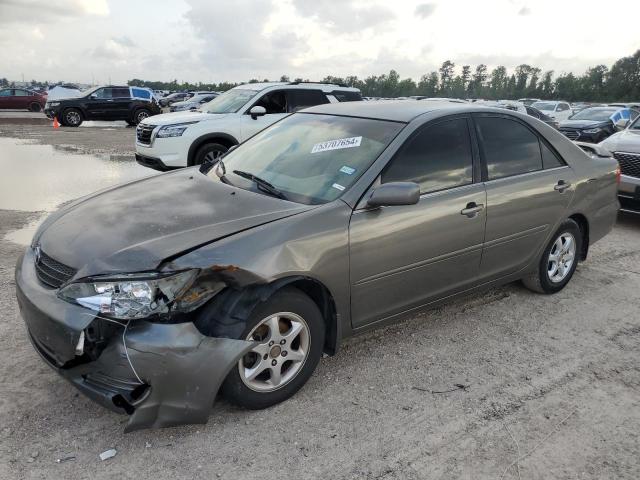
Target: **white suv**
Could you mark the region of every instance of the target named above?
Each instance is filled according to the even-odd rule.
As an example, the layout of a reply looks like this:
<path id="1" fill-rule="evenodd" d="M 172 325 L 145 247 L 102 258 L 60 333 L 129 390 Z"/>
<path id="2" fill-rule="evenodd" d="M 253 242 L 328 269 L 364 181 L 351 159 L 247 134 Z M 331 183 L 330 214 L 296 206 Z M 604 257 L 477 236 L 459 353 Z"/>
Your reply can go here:
<path id="1" fill-rule="evenodd" d="M 554 120 L 559 121 L 567 120 L 573 113 L 572 109 L 568 103 L 564 101 L 538 101 L 531 104 L 531 107 L 535 108 L 541 111 L 546 115 L 550 117 Z"/>
<path id="2" fill-rule="evenodd" d="M 296 82 L 286 83 L 246 83 L 220 95 L 196 111 L 168 113 L 151 117 L 138 125 L 136 133 L 136 160 L 142 165 L 161 171 L 201 164 L 205 161 L 214 161 L 232 147 L 244 141 L 289 114 L 303 108 L 320 104 L 362 100 L 359 89 L 332 84 Z"/>

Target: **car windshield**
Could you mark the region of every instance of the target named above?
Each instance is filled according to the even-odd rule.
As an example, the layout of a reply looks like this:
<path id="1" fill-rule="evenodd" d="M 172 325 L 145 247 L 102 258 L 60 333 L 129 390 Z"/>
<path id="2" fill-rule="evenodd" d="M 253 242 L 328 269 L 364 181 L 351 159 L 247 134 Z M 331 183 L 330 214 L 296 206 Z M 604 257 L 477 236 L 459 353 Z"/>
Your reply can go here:
<path id="1" fill-rule="evenodd" d="M 219 178 L 240 188 L 262 192 L 256 181 L 246 177 L 250 174 L 269 183 L 288 200 L 306 204 L 320 204 L 335 200 L 352 186 L 355 182 L 371 165 L 403 127 L 403 123 L 350 117 L 298 113 L 288 117 L 253 137 L 223 158 L 223 162 L 207 174 L 212 178 Z"/>
<path id="2" fill-rule="evenodd" d="M 546 111 L 554 111 L 556 106 L 556 103 L 550 102 L 536 102 L 531 105 L 531 106 L 539 110 Z"/>
<path id="3" fill-rule="evenodd" d="M 612 115 L 619 109 L 616 108 L 589 108 L 582 110 L 571 117 L 571 120 L 581 120 L 604 121 L 609 120 Z"/>
<path id="4" fill-rule="evenodd" d="M 97 87 L 93 87 L 86 90 L 82 91 L 82 93 L 84 96 L 88 96 L 95 92 L 101 88 L 103 87 L 99 86 Z"/>
<path id="5" fill-rule="evenodd" d="M 246 103 L 252 98 L 257 95 L 258 91 L 249 89 L 231 89 L 217 97 L 202 107 L 202 111 L 209 113 L 235 113 Z"/>
<path id="6" fill-rule="evenodd" d="M 629 127 L 629 129 L 640 130 L 640 116 L 638 116 L 635 120 Z"/>

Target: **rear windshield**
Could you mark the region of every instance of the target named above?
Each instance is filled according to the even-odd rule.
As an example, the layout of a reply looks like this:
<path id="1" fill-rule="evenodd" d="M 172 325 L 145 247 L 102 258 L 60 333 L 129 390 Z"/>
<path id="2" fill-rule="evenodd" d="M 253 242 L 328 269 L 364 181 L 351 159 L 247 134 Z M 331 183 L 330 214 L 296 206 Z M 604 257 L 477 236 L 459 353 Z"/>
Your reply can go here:
<path id="1" fill-rule="evenodd" d="M 261 192 L 253 181 L 245 178 L 247 172 L 267 181 L 284 194 L 288 200 L 306 204 L 320 204 L 335 200 L 351 187 L 355 182 L 371 165 L 403 127 L 402 123 L 350 117 L 297 113 L 286 118 L 256 135 L 223 158 L 222 162 L 207 174 L 213 178 L 223 177 L 222 180 L 241 188 Z M 244 176 L 233 171 L 245 172 Z"/>
<path id="2" fill-rule="evenodd" d="M 581 120 L 604 121 L 609 120 L 611 116 L 620 109 L 614 108 L 588 108 L 583 110 L 582 110 L 571 117 L 572 120 Z"/>
<path id="3" fill-rule="evenodd" d="M 531 106 L 539 110 L 546 111 L 554 111 L 556 106 L 556 103 L 550 102 L 536 102 L 531 105 Z"/>

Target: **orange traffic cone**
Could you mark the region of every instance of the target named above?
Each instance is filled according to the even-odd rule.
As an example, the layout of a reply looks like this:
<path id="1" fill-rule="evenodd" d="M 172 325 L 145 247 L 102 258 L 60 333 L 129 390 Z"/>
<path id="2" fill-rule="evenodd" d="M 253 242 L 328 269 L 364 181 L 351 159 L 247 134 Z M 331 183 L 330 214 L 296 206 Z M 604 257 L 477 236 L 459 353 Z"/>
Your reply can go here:
<path id="1" fill-rule="evenodd" d="M 60 127 L 60 123 L 58 121 L 57 117 L 54 117 L 53 123 L 53 127 L 54 129 L 58 129 Z"/>

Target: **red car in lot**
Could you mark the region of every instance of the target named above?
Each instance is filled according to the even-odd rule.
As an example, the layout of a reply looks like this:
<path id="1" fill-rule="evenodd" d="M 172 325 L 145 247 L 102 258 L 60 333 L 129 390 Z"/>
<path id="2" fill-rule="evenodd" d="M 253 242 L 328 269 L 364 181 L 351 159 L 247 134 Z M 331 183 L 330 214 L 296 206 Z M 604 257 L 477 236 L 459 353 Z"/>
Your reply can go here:
<path id="1" fill-rule="evenodd" d="M 34 91 L 22 88 L 4 88 L 0 90 L 0 109 L 26 109 L 35 112 L 42 111 L 46 102 L 47 98 L 46 94 L 42 94 Z"/>

